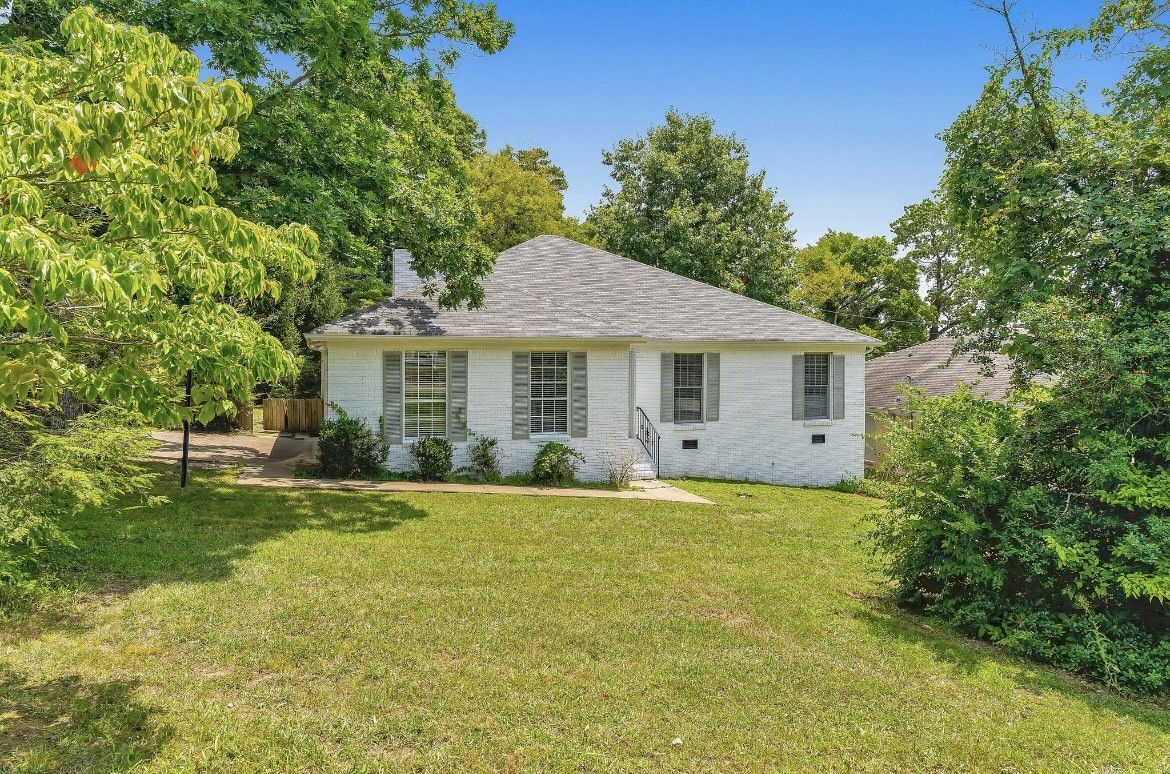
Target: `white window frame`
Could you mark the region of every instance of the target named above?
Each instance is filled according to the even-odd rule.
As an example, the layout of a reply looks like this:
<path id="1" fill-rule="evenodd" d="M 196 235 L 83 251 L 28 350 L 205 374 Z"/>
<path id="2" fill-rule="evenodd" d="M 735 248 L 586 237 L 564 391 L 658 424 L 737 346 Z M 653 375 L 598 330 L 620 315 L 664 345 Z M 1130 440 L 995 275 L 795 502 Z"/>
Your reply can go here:
<path id="1" fill-rule="evenodd" d="M 674 425 L 700 425 L 705 422 L 706 414 L 706 379 L 707 367 L 705 353 L 685 352 L 676 352 L 672 363 L 673 377 L 672 399 L 674 408 L 673 415 Z M 699 387 L 680 387 L 678 383 L 678 359 L 680 357 L 697 357 L 699 361 Z M 681 389 L 691 390 L 698 389 L 699 393 L 699 416 L 695 419 L 679 419 L 678 398 L 678 392 Z"/>
<path id="2" fill-rule="evenodd" d="M 822 421 L 831 420 L 832 410 L 832 353 L 826 352 L 805 352 L 804 356 L 804 382 L 802 386 L 803 391 L 804 421 Z M 824 385 L 825 407 L 824 414 L 814 416 L 809 414 L 809 391 L 810 357 L 824 358 L 825 367 L 824 378 Z M 817 388 L 822 385 L 812 385 Z"/>
<path id="3" fill-rule="evenodd" d="M 571 382 L 569 355 L 568 351 L 540 351 L 529 353 L 529 436 L 535 438 L 556 438 L 569 437 L 570 423 Z M 546 358 L 551 356 L 553 360 L 554 377 L 553 382 L 554 393 L 551 397 L 544 395 L 534 395 L 538 384 L 543 388 L 546 383 L 542 375 L 538 380 L 535 372 L 551 367 L 543 363 L 539 366 L 534 366 L 535 358 Z M 546 415 L 543 410 L 539 412 L 534 410 L 534 404 L 553 403 L 552 430 L 547 429 Z M 564 361 L 563 398 L 556 391 L 556 387 L 561 386 L 562 380 L 556 378 L 555 371 L 562 367 L 557 363 L 561 357 Z M 564 407 L 563 430 L 557 428 L 558 422 L 561 418 L 557 409 L 557 402 L 562 402 Z M 540 421 L 540 429 L 536 425 L 536 421 Z"/>
<path id="4" fill-rule="evenodd" d="M 448 409 L 450 365 L 448 352 L 437 350 L 404 351 L 403 360 L 403 376 L 402 395 L 403 415 L 402 420 L 403 436 L 405 440 L 414 441 L 430 437 L 446 438 L 448 433 L 447 418 Z M 432 376 L 431 388 L 426 396 L 410 397 L 410 375 L 412 355 L 416 360 L 421 356 L 442 356 L 443 385 L 439 391 L 433 387 L 433 374 L 437 370 L 434 365 L 428 366 Z M 429 431 L 423 432 L 423 421 L 421 417 L 416 417 L 414 431 L 411 435 L 409 415 L 409 407 L 413 404 L 417 406 L 426 405 L 442 405 L 442 433 L 434 432 L 435 422 L 433 416 L 427 420 Z M 421 381 L 419 387 L 416 392 L 421 391 Z M 415 368 L 419 367 L 416 362 Z"/>

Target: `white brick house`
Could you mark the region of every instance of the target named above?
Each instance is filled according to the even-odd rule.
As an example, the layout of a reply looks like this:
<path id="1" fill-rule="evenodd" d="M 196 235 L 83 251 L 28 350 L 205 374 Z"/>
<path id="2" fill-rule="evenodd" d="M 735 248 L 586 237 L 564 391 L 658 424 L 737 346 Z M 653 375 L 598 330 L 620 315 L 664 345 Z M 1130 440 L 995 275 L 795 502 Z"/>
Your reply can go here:
<path id="1" fill-rule="evenodd" d="M 390 446 L 390 468 L 409 469 L 408 445 L 420 436 L 443 435 L 454 442 L 457 467 L 467 463 L 467 430 L 498 439 L 503 472 L 528 471 L 540 444 L 560 440 L 585 455 L 581 478 L 603 479 L 605 457 L 631 451 L 639 455 L 642 476 L 701 476 L 823 486 L 864 474 L 865 352 L 879 342 L 871 338 L 559 237 L 541 236 L 500 253 L 494 272 L 484 280 L 485 306 L 476 310 L 442 310 L 426 295 L 404 252 L 395 253 L 393 298 L 316 329 L 305 338 L 322 353 L 322 397 L 376 428 L 382 422 Z"/>

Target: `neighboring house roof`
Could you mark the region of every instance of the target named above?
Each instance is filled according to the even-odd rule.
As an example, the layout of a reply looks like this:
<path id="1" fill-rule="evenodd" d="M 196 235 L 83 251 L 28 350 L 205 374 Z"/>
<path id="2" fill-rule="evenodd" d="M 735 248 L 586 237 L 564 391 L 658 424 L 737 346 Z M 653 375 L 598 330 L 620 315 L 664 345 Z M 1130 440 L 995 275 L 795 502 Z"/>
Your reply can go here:
<path id="1" fill-rule="evenodd" d="M 909 384 L 922 390 L 927 397 L 941 397 L 954 393 L 961 382 L 970 386 L 974 395 L 1002 403 L 1010 387 L 1011 367 L 1008 357 L 1001 354 L 992 355 L 993 374 L 987 375 L 984 364 L 965 354 L 951 356 L 957 340 L 950 338 L 940 338 L 875 358 L 866 363 L 866 406 L 869 411 L 895 410 L 905 406 L 905 397 L 895 388 L 901 384 Z"/>
<path id="2" fill-rule="evenodd" d="M 560 237 L 546 234 L 499 253 L 493 273 L 482 280 L 486 301 L 481 309 L 443 309 L 419 287 L 315 329 L 307 337 L 343 335 L 574 338 L 612 338 L 689 341 L 837 343 L 871 345 L 880 343 L 870 337 Z"/>

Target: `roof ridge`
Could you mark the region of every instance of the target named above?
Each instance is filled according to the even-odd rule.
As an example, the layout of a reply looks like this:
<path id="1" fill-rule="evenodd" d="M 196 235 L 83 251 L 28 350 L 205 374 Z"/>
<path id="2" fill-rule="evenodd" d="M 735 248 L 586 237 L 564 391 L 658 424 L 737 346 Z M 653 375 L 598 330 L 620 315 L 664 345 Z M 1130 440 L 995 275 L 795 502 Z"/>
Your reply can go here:
<path id="1" fill-rule="evenodd" d="M 617 330 L 622 330 L 610 321 L 596 316 L 589 312 L 577 309 L 574 314 L 591 319 L 601 324 L 608 326 Z M 539 303 L 545 303 L 545 300 L 527 290 L 526 288 L 513 288 L 514 291 L 529 298 L 531 298 Z"/>
<path id="2" fill-rule="evenodd" d="M 900 349 L 889 352 L 867 361 L 867 363 L 878 363 L 886 359 L 897 360 L 899 355 L 904 357 L 908 352 L 931 345 L 935 345 L 945 341 L 958 342 L 954 337 L 940 336 L 935 339 L 931 339 L 904 347 Z M 952 343 L 951 348 L 953 354 L 954 345 Z"/>
<path id="3" fill-rule="evenodd" d="M 771 310 L 779 310 L 795 315 L 811 322 L 839 328 L 845 327 L 810 316 L 798 311 L 767 302 L 680 274 L 634 259 L 618 254 L 559 235 L 551 234 L 545 234 L 532 237 L 501 252 L 500 255 L 535 241 L 544 239 L 559 240 L 588 249 L 636 266 L 676 278 L 689 284 L 716 291 L 727 296 L 753 303 Z M 876 343 L 882 343 L 874 337 L 869 337 Z M 854 330 L 859 336 L 866 336 Z"/>
<path id="4" fill-rule="evenodd" d="M 407 336 L 438 335 L 508 337 L 627 338 L 667 342 L 721 341 L 775 343 L 826 343 L 871 347 L 877 340 L 855 331 L 558 235 L 540 235 L 500 252 L 493 271 L 482 280 L 486 302 L 480 309 L 442 308 L 425 285 L 382 300 L 314 329 L 310 336 L 337 334 Z"/>

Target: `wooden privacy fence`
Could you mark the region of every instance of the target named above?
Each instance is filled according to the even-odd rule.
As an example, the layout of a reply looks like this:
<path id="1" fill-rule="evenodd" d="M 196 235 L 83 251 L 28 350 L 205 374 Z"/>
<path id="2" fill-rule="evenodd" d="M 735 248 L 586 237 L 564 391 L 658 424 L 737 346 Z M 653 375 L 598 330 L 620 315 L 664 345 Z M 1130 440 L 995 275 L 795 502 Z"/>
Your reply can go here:
<path id="1" fill-rule="evenodd" d="M 324 403 L 322 398 L 307 398 L 303 399 L 266 399 L 263 403 L 263 422 L 265 430 L 296 432 L 319 432 L 324 416 Z"/>
<path id="2" fill-rule="evenodd" d="M 254 432 L 254 404 L 251 402 L 241 404 L 237 404 L 237 412 L 235 420 L 241 431 L 249 433 Z"/>

